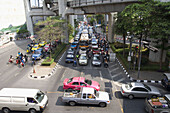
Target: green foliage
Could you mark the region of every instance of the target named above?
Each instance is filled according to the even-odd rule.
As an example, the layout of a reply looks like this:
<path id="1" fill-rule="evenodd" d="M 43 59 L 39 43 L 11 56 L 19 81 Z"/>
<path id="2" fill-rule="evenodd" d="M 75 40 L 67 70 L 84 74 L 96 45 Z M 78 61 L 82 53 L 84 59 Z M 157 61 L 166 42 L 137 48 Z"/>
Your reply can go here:
<path id="1" fill-rule="evenodd" d="M 101 23 L 104 23 L 104 15 L 102 14 L 97 14 L 95 17 L 98 24 L 100 20 Z"/>
<path id="2" fill-rule="evenodd" d="M 69 23 L 68 26 L 68 31 L 69 35 L 72 35 L 73 34 L 73 30 L 74 30 L 72 25 Z"/>
<path id="3" fill-rule="evenodd" d="M 124 44 L 123 44 L 119 42 L 115 42 L 114 45 L 114 47 L 118 49 L 119 48 L 123 48 L 124 46 Z M 125 46 L 126 49 L 128 46 L 126 43 Z"/>
<path id="4" fill-rule="evenodd" d="M 38 36 L 38 39 L 43 40 L 50 40 L 50 42 L 55 41 L 53 40 L 64 38 L 63 32 L 64 30 L 63 24 L 65 23 L 65 20 L 58 20 L 57 18 L 51 17 L 53 18 L 48 17 L 45 21 L 40 21 L 37 23 L 36 24 L 34 28 L 35 34 L 39 35 Z M 45 26 L 42 28 L 38 27 L 40 26 Z"/>
<path id="5" fill-rule="evenodd" d="M 54 61 L 54 59 L 52 58 L 46 57 L 46 58 L 41 64 L 41 65 L 50 66 Z"/>
<path id="6" fill-rule="evenodd" d="M 52 55 L 52 58 L 55 59 L 59 56 L 60 53 L 65 49 L 66 45 L 67 44 L 60 44 L 60 46 L 59 44 Z"/>

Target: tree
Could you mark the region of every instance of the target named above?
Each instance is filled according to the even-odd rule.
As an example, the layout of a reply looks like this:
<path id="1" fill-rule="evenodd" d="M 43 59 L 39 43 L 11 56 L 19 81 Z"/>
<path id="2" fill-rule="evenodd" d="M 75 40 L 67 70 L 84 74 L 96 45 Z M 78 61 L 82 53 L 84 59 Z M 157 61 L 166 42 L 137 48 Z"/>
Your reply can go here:
<path id="1" fill-rule="evenodd" d="M 36 32 L 35 32 L 38 36 L 37 40 L 38 39 L 39 40 L 50 41 L 50 43 L 55 40 L 57 39 L 61 39 L 64 38 L 63 32 L 64 30 L 63 23 L 65 23 L 65 21 L 64 20 L 60 20 L 55 18 L 51 18 L 49 17 L 44 21 L 40 21 L 36 24 L 35 28 Z M 51 53 L 50 56 L 51 58 Z"/>
<path id="2" fill-rule="evenodd" d="M 160 70 L 162 70 L 162 65 L 163 55 L 164 51 L 169 47 L 165 46 L 168 44 L 168 39 L 170 36 L 170 2 L 156 2 L 155 6 L 154 4 L 154 10 L 150 13 L 152 13 L 152 22 L 150 32 L 151 30 L 150 36 L 151 38 L 155 38 L 157 40 L 158 44 L 158 46 L 156 47 L 160 48 Z"/>

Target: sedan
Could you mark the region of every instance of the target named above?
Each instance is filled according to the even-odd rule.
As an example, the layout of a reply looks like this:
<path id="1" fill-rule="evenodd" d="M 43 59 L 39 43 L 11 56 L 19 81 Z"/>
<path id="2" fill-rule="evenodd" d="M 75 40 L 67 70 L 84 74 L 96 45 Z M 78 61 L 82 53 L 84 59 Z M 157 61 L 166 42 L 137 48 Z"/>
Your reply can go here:
<path id="1" fill-rule="evenodd" d="M 85 47 L 81 47 L 79 51 L 79 54 L 86 54 L 87 53 L 87 49 Z"/>
<path id="2" fill-rule="evenodd" d="M 149 85 L 148 85 L 141 83 L 132 82 L 132 83 L 127 84 L 123 84 L 121 88 L 121 94 L 124 96 L 130 98 L 128 99 L 133 99 L 134 97 L 138 97 L 149 98 L 154 97 L 161 96 L 161 94 L 157 88 L 153 86 Z"/>
<path id="3" fill-rule="evenodd" d="M 71 44 L 71 48 L 76 49 L 78 44 L 78 41 L 76 41 Z"/>
<path id="4" fill-rule="evenodd" d="M 74 50 L 70 48 L 69 48 L 67 52 L 67 54 L 74 54 Z"/>
<path id="5" fill-rule="evenodd" d="M 63 89 L 69 89 L 80 90 L 82 86 L 83 87 L 89 87 L 93 88 L 98 91 L 100 90 L 100 86 L 98 82 L 87 79 L 84 77 L 74 77 L 69 79 L 67 78 L 65 79 L 63 83 Z"/>
<path id="6" fill-rule="evenodd" d="M 101 66 L 101 62 L 100 55 L 96 54 L 95 53 L 92 59 L 92 65 L 95 66 Z"/>
<path id="7" fill-rule="evenodd" d="M 67 54 L 65 61 L 67 63 L 72 63 L 74 60 L 74 55 L 72 54 Z"/>
<path id="8" fill-rule="evenodd" d="M 87 65 L 88 63 L 88 59 L 86 54 L 81 54 L 80 58 L 79 59 L 79 65 Z"/>

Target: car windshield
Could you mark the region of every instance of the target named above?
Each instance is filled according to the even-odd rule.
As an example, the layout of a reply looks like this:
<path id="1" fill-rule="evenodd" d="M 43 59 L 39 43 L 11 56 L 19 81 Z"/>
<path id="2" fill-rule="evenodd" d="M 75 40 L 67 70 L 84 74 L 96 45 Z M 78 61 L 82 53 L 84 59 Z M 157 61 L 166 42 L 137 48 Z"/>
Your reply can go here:
<path id="1" fill-rule="evenodd" d="M 44 44 L 44 42 L 40 42 L 40 44 Z"/>
<path id="2" fill-rule="evenodd" d="M 39 46 L 35 46 L 32 48 L 37 48 Z"/>
<path id="3" fill-rule="evenodd" d="M 151 90 L 151 88 L 145 84 L 143 84 L 145 88 L 149 90 L 150 92 Z"/>
<path id="4" fill-rule="evenodd" d="M 86 56 L 80 56 L 81 61 L 82 60 L 86 60 Z"/>
<path id="5" fill-rule="evenodd" d="M 94 51 L 98 51 L 98 48 L 93 48 Z"/>
<path id="6" fill-rule="evenodd" d="M 132 84 L 131 83 L 127 83 L 129 84 L 125 85 L 126 89 L 128 89 L 128 90 L 132 88 Z"/>
<path id="7" fill-rule="evenodd" d="M 94 55 L 93 60 L 96 61 L 100 60 L 99 57 L 95 56 Z"/>
<path id="8" fill-rule="evenodd" d="M 85 79 L 85 83 L 88 83 L 86 84 L 91 85 L 92 83 L 92 81 L 88 79 Z"/>
<path id="9" fill-rule="evenodd" d="M 73 78 L 71 78 L 66 82 L 68 83 L 72 82 Z"/>
<path id="10" fill-rule="evenodd" d="M 72 43 L 72 45 L 78 45 L 76 43 Z"/>
<path id="11" fill-rule="evenodd" d="M 38 51 L 35 51 L 34 54 L 40 54 L 42 52 Z"/>
<path id="12" fill-rule="evenodd" d="M 73 58 L 74 56 L 70 54 L 66 56 L 68 57 L 66 58 Z"/>
<path id="13" fill-rule="evenodd" d="M 50 46 L 46 45 L 45 48 L 48 48 Z"/>
<path id="14" fill-rule="evenodd" d="M 85 51 L 87 49 L 85 48 L 81 48 L 82 51 Z"/>
<path id="15" fill-rule="evenodd" d="M 43 99 L 45 94 L 42 92 L 40 91 L 36 94 L 35 98 L 40 104 Z"/>

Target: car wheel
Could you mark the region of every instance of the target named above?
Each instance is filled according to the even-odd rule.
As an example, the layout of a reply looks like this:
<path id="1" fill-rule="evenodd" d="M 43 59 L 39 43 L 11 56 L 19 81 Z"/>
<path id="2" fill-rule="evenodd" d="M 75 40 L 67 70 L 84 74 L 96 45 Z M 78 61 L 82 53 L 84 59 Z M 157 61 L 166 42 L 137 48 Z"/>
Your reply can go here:
<path id="1" fill-rule="evenodd" d="M 72 101 L 70 101 L 69 104 L 71 106 L 75 106 L 76 104 L 76 102 Z"/>
<path id="2" fill-rule="evenodd" d="M 34 109 L 31 109 L 30 108 L 29 113 L 35 113 L 38 112 Z"/>
<path id="3" fill-rule="evenodd" d="M 129 95 L 128 97 L 129 99 L 133 99 L 135 97 L 133 95 Z"/>
<path id="4" fill-rule="evenodd" d="M 10 109 L 8 108 L 2 108 L 2 112 L 5 113 L 10 113 Z"/>
<path id="5" fill-rule="evenodd" d="M 106 107 L 108 105 L 106 103 L 102 102 L 98 104 L 100 105 L 98 106 L 102 107 Z"/>

